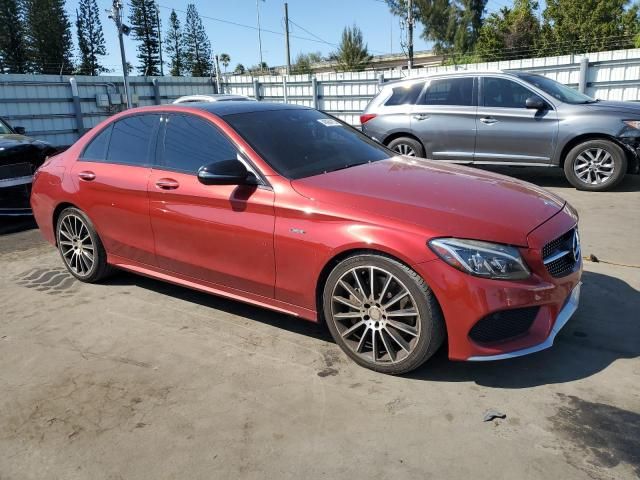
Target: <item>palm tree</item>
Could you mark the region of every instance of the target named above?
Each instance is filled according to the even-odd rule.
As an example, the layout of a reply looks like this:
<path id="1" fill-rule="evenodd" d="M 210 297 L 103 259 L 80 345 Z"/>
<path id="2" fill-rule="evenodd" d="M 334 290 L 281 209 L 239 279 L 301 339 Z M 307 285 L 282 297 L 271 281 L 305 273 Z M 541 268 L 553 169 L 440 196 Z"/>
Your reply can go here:
<path id="1" fill-rule="evenodd" d="M 226 53 L 222 53 L 219 58 L 220 62 L 223 63 L 225 75 L 227 71 L 227 67 L 231 61 L 231 57 Z"/>

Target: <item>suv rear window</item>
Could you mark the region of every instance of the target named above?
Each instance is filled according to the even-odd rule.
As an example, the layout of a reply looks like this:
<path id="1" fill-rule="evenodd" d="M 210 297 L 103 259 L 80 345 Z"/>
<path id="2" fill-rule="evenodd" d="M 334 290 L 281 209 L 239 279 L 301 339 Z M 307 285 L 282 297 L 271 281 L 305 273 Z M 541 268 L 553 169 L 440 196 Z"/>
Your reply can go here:
<path id="1" fill-rule="evenodd" d="M 385 106 L 394 106 L 411 104 L 415 104 L 418 97 L 424 86 L 424 81 L 411 84 L 398 86 L 392 89 L 392 94 L 385 103 Z"/>

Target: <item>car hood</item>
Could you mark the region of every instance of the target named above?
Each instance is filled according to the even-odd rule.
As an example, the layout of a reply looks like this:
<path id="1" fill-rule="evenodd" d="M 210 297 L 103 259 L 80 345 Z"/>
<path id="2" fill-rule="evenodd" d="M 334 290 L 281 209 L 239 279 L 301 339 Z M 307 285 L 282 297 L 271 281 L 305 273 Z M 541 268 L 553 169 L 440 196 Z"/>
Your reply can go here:
<path id="1" fill-rule="evenodd" d="M 433 236 L 451 236 L 491 241 L 522 246 L 527 246 L 527 234 L 563 209 L 566 201 L 539 187 L 505 176 L 471 168 L 425 160 L 395 157 L 390 159 L 292 181 L 292 186 L 298 193 L 319 202 L 350 207 L 423 227 Z"/>
<path id="2" fill-rule="evenodd" d="M 622 113 L 631 114 L 635 116 L 640 116 L 640 103 L 631 102 L 615 101 L 597 101 L 599 102 L 587 104 L 587 107 L 592 110 L 603 110 Z"/>

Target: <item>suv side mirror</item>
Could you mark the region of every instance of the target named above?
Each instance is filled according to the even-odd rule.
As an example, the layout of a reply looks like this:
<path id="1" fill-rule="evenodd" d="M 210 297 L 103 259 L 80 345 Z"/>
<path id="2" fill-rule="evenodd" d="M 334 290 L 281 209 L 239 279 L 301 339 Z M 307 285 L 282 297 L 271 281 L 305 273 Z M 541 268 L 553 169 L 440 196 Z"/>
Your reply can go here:
<path id="1" fill-rule="evenodd" d="M 537 96 L 533 96 L 526 99 L 526 108 L 529 109 L 542 110 L 548 107 L 545 101 L 541 98 Z"/>
<path id="2" fill-rule="evenodd" d="M 26 133 L 26 131 L 25 127 L 19 126 L 17 126 L 12 129 L 14 130 L 16 134 L 23 135 L 27 134 Z"/>
<path id="3" fill-rule="evenodd" d="M 253 173 L 249 172 L 243 163 L 236 159 L 217 162 L 203 166 L 198 170 L 197 175 L 199 181 L 205 185 L 258 185 L 258 180 Z"/>

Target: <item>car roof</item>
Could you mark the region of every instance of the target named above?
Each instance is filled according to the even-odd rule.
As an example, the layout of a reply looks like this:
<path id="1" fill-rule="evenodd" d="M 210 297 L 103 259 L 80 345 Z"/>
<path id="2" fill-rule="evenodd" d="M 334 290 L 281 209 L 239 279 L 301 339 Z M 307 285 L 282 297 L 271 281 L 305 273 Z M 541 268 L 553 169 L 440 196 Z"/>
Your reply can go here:
<path id="1" fill-rule="evenodd" d="M 228 115 L 243 113 L 250 113 L 264 111 L 295 109 L 309 109 L 309 107 L 282 103 L 255 101 L 248 102 L 246 101 L 232 101 L 199 103 L 194 103 L 180 104 L 180 106 L 202 110 L 209 112 L 221 117 Z"/>
<path id="2" fill-rule="evenodd" d="M 514 75 L 519 72 L 507 70 L 498 70 L 494 69 L 490 70 L 479 70 L 475 69 L 473 70 L 460 70 L 440 72 L 436 72 L 425 75 L 405 78 L 383 83 L 385 87 L 392 85 L 416 81 L 427 80 L 432 78 L 453 77 L 458 76 L 481 75 L 490 75 L 494 74 L 503 75 Z"/>
<path id="3" fill-rule="evenodd" d="M 174 104 L 196 102 L 214 102 L 218 101 L 247 100 L 254 100 L 250 98 L 242 95 L 226 94 L 198 94 L 196 95 L 192 95 L 182 96 L 173 101 Z"/>

